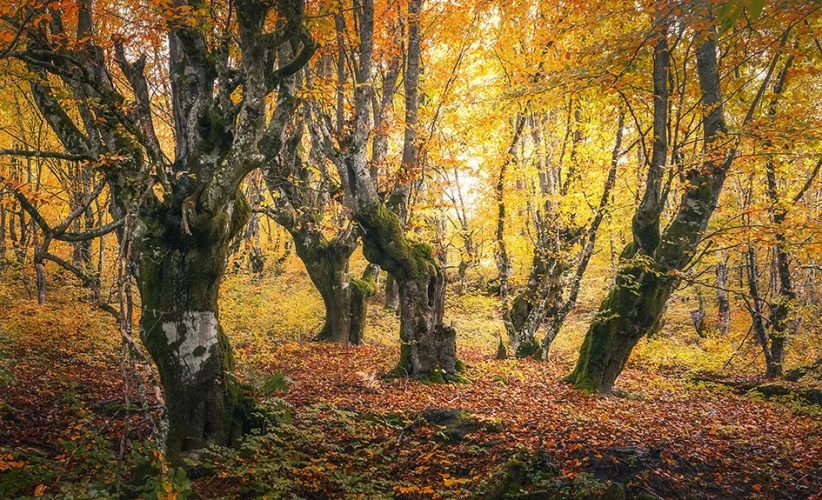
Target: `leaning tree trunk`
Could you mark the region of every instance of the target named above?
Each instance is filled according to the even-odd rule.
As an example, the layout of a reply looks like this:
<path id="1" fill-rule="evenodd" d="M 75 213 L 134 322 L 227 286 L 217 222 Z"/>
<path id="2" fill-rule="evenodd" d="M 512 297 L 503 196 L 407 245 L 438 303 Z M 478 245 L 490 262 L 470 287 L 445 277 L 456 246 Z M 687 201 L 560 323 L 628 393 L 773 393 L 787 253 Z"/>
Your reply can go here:
<path id="1" fill-rule="evenodd" d="M 633 348 L 642 336 L 653 330 L 662 318 L 668 299 L 678 282 L 680 271 L 692 261 L 698 244 L 717 205 L 727 172 L 736 154 L 736 143 L 723 143 L 727 130 L 723 110 L 715 40 L 709 36 L 696 50 L 697 70 L 702 97 L 704 162 L 687 172 L 678 210 L 664 233 L 660 235 L 659 221 L 664 201 L 658 193 L 667 151 L 666 120 L 668 51 L 663 32 L 655 51 L 654 70 L 654 138 L 653 156 L 643 199 L 633 219 L 633 242 L 626 247 L 621 256 L 622 266 L 615 283 L 603 303 L 584 340 L 576 367 L 566 380 L 587 391 L 610 392 L 615 380 L 624 367 Z M 754 99 L 742 126 L 747 123 L 761 96 L 762 91 Z M 761 85 L 768 85 L 768 76 Z"/>
<path id="2" fill-rule="evenodd" d="M 367 259 L 392 275 L 398 284 L 400 299 L 400 332 L 401 346 L 400 361 L 390 374 L 397 376 L 405 376 L 433 381 L 449 381 L 462 380 L 457 372 L 461 371 L 456 355 L 456 331 L 442 324 L 446 286 L 444 273 L 430 246 L 422 243 L 412 243 L 407 241 L 399 219 L 396 214 L 382 204 L 374 204 L 359 211 L 357 218 L 364 230 L 363 241 L 363 250 Z"/>
<path id="3" fill-rule="evenodd" d="M 229 445 L 239 436 L 245 422 L 237 409 L 242 394 L 234 376 L 234 361 L 230 345 L 219 320 L 218 296 L 221 279 L 225 271 L 230 241 L 247 221 L 250 210 L 244 197 L 238 192 L 237 199 L 211 221 L 189 221 L 190 235 L 180 224 L 179 208 L 175 217 L 160 213 L 150 219 L 143 219 L 135 229 L 134 243 L 139 266 L 137 275 L 142 303 L 139 335 L 158 367 L 167 403 L 169 424 L 167 447 L 169 458 L 176 460 L 181 452 L 199 449 L 209 444 Z M 165 222 L 175 220 L 177 224 Z"/>
<path id="4" fill-rule="evenodd" d="M 690 170 L 677 213 L 665 233 L 660 236 L 660 219 L 664 201 L 661 196 L 661 184 L 667 153 L 667 92 L 669 54 L 664 24 L 660 23 L 660 33 L 654 53 L 653 77 L 654 87 L 654 142 L 644 194 L 632 222 L 633 242 L 627 246 L 620 257 L 622 264 L 613 286 L 601 305 L 596 319 L 592 322 L 582 345 L 576 367 L 565 379 L 586 392 L 610 392 L 614 382 L 622 371 L 635 345 L 642 337 L 655 329 L 664 314 L 666 304 L 678 281 L 678 271 L 690 262 L 696 246 L 715 208 L 733 153 L 725 154 L 721 164 L 715 163 L 711 156 L 720 156 L 723 150 L 709 152 L 704 163 Z M 705 150 L 726 130 L 722 106 L 715 42 L 709 38 L 697 49 L 697 66 L 702 95 Z"/>
<path id="5" fill-rule="evenodd" d="M 663 314 L 666 303 L 677 282 L 670 277 L 660 276 L 656 270 L 650 269 L 640 262 L 620 269 L 613 287 L 600 306 L 598 317 L 592 322 L 580 350 L 580 356 L 574 371 L 565 378 L 578 388 L 590 392 L 610 392 L 614 382 L 624 368 L 633 348 L 642 337 L 654 328 Z M 633 246 L 629 245 L 621 258 L 627 261 L 633 257 L 632 250 Z"/>

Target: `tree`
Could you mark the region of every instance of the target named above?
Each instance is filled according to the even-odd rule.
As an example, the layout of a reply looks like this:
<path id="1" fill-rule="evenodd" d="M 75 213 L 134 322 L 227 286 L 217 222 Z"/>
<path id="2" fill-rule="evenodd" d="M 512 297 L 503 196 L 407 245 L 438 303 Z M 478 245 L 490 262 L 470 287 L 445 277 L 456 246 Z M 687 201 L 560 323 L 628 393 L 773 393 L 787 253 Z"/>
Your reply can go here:
<path id="1" fill-rule="evenodd" d="M 242 0 L 212 9 L 198 1 L 175 3 L 156 24 L 167 35 L 170 96 L 173 105 L 174 161 L 168 161 L 155 129 L 145 68 L 146 57 L 128 58 L 146 48 L 130 44 L 127 30 L 109 27 L 113 45 L 103 45 L 104 34 L 94 32 L 94 13 L 105 17 L 109 5 L 83 0 L 75 12 L 62 10 L 54 4 L 25 6 L 5 21 L 22 34 L 20 47 L 10 47 L 3 53 L 24 63 L 31 70 L 30 94 L 53 133 L 67 152 L 67 159 L 89 161 L 101 168 L 112 197 L 111 212 L 136 281 L 141 297 L 140 337 L 158 368 L 167 402 L 169 457 L 210 443 L 229 445 L 241 429 L 237 413 L 241 390 L 234 376 L 232 349 L 219 321 L 218 294 L 231 239 L 243 228 L 251 210 L 239 187 L 247 173 L 280 153 L 283 129 L 294 111 L 293 103 L 279 97 L 271 119 L 267 120 L 267 99 L 281 83 L 307 63 L 316 46 L 303 24 L 303 1 L 281 0 L 274 5 L 256 0 Z M 282 44 L 295 46 L 296 55 L 288 61 L 274 57 Z M 195 19 L 208 19 L 215 29 L 212 37 L 196 26 Z M 129 86 L 123 88 L 113 76 L 120 71 Z M 73 100 L 60 99 L 67 93 Z"/>
<path id="2" fill-rule="evenodd" d="M 296 253 L 303 262 L 311 280 L 319 292 L 325 305 L 325 322 L 316 339 L 345 344 L 359 345 L 363 338 L 368 299 L 374 292 L 375 269 L 369 266 L 362 280 L 349 278 L 349 259 L 359 245 L 359 231 L 345 214 L 337 214 L 332 234 L 325 227 L 326 210 L 334 208 L 333 193 L 338 191 L 339 187 L 328 172 L 317 148 L 313 146 L 309 155 L 310 165 L 302 158 L 298 150 L 304 134 L 304 122 L 298 117 L 289 127 L 288 136 L 281 154 L 275 160 L 265 165 L 265 182 L 275 203 L 265 212 L 290 233 L 295 243 Z M 291 77 L 282 82 L 280 91 L 283 98 L 295 99 L 295 78 Z M 320 174 L 318 179 L 314 178 L 315 165 Z"/>
<path id="3" fill-rule="evenodd" d="M 359 40 L 354 78 L 353 116 L 351 128 L 335 140 L 329 116 L 317 113 L 312 121 L 313 131 L 318 141 L 322 141 L 324 153 L 335 165 L 340 178 L 346 202 L 362 231 L 363 251 L 368 260 L 390 274 L 398 283 L 400 299 L 400 338 L 402 343 L 399 363 L 392 372 L 394 375 L 433 379 L 457 379 L 458 365 L 456 355 L 455 330 L 442 324 L 445 293 L 445 277 L 442 268 L 431 247 L 424 243 L 410 241 L 406 236 L 401 219 L 393 209 L 397 210 L 406 203 L 408 186 L 400 182 L 384 200 L 378 195 L 376 183 L 368 164 L 367 145 L 371 132 L 374 32 L 374 7 L 373 0 L 354 3 L 353 10 L 357 20 Z M 420 3 L 415 0 L 409 4 L 409 41 L 417 28 L 411 27 L 420 21 L 414 10 Z"/>
<path id="4" fill-rule="evenodd" d="M 654 95 L 653 116 L 653 147 L 643 196 L 632 221 L 633 240 L 620 255 L 621 265 L 614 283 L 585 337 L 575 369 L 565 379 L 578 387 L 588 391 L 609 392 L 625 365 L 636 342 L 656 326 L 663 314 L 668 299 L 676 286 L 678 273 L 691 261 L 696 247 L 715 207 L 728 170 L 736 151 L 726 146 L 723 139 L 726 130 L 714 34 L 702 35 L 696 52 L 703 113 L 703 147 L 705 161 L 689 170 L 677 212 L 664 232 L 660 232 L 660 222 L 664 203 L 662 183 L 668 152 L 668 89 L 670 57 L 666 24 L 657 17 L 656 25 L 653 72 Z"/>

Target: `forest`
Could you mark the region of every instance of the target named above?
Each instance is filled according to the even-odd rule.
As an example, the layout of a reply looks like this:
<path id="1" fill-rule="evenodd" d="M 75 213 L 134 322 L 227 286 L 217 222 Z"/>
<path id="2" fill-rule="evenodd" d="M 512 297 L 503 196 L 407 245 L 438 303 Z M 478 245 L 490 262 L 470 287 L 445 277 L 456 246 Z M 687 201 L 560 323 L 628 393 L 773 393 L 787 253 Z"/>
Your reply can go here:
<path id="1" fill-rule="evenodd" d="M 822 37 L 822 2 L 795 0 L 4 0 L 0 2 L 0 498 L 506 499 L 822 499 Z"/>

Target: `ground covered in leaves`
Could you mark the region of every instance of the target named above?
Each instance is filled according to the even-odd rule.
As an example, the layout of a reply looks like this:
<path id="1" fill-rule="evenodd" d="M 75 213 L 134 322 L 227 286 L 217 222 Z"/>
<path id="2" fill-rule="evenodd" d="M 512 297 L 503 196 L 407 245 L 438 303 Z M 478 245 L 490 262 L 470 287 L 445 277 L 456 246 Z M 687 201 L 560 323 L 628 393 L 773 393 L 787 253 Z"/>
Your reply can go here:
<path id="1" fill-rule="evenodd" d="M 382 378 L 396 360 L 398 349 L 391 334 L 397 320 L 373 305 L 369 344 L 351 349 L 306 341 L 312 326 L 299 326 L 302 333 L 291 338 L 276 334 L 283 324 L 255 328 L 249 321 L 265 324 L 267 315 L 251 320 L 239 310 L 226 315 L 233 333 L 241 378 L 255 388 L 267 424 L 235 449 L 208 449 L 182 469 L 162 465 L 150 439 L 149 422 L 141 406 L 138 377 L 125 386 L 120 342 L 108 317 L 77 303 L 83 292 L 67 287 L 41 307 L 10 286 L 0 290 L 0 373 L 5 373 L 0 400 L 0 497 L 38 496 L 180 498 L 195 494 L 201 497 L 338 498 L 591 498 L 628 493 L 636 498 L 819 498 L 822 493 L 822 419 L 817 405 L 780 396 L 766 401 L 764 395 L 725 384 L 699 381 L 703 365 L 687 368 L 668 361 L 654 363 L 654 340 L 642 346 L 611 396 L 586 396 L 560 381 L 573 362 L 573 333 L 567 347 L 559 345 L 552 361 L 496 360 L 491 322 L 496 312 L 484 298 L 467 299 L 449 307 L 450 318 L 461 330 L 460 356 L 466 364 L 470 384 L 434 385 Z M 316 319 L 299 289 L 279 301 L 282 312 L 292 306 L 294 318 L 283 312 L 278 321 L 300 323 L 296 316 Z M 155 419 L 162 411 L 150 392 L 146 404 Z M 262 288 L 253 300 L 270 301 Z M 678 350 L 672 342 L 665 353 Z M 229 307 L 235 298 L 227 292 Z"/>

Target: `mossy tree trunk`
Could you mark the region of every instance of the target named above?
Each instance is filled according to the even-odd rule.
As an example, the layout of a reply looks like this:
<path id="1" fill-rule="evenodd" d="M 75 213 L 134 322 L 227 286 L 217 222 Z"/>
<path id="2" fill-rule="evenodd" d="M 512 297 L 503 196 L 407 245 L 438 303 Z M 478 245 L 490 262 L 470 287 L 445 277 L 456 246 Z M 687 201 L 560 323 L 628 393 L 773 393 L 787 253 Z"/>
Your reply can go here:
<path id="1" fill-rule="evenodd" d="M 359 19 L 358 69 L 355 73 L 353 125 L 343 140 L 335 140 L 327 119 L 310 119 L 311 131 L 321 142 L 324 153 L 335 165 L 342 184 L 345 202 L 350 208 L 362 232 L 364 256 L 372 263 L 389 273 L 398 284 L 400 299 L 400 337 L 402 342 L 400 360 L 392 374 L 436 381 L 458 379 L 456 354 L 455 331 L 442 325 L 445 291 L 445 278 L 442 267 L 429 245 L 408 241 L 399 216 L 387 206 L 396 207 L 400 198 L 406 201 L 406 185 L 396 186 L 387 203 L 378 195 L 367 154 L 367 143 L 372 130 L 370 119 L 372 103 L 374 0 L 365 0 L 354 7 Z M 409 175 L 417 165 L 416 142 L 415 138 L 417 81 L 419 68 L 419 0 L 409 1 L 408 34 L 408 58 L 405 75 L 407 88 L 415 91 L 406 93 L 406 137 L 403 155 L 403 168 Z"/>
<path id="2" fill-rule="evenodd" d="M 156 135 L 144 57 L 137 47 L 124 47 L 124 40 L 115 41 L 112 59 L 95 41 L 93 12 L 101 6 L 89 1 L 78 2 L 75 23 L 63 24 L 60 9 L 48 10 L 54 21 L 20 29 L 26 38 L 26 49 L 16 54 L 38 78 L 28 78 L 32 100 L 67 153 L 52 153 L 72 161 L 89 161 L 95 167 L 105 165 L 105 179 L 111 194 L 110 210 L 115 222 L 83 234 L 98 237 L 117 228 L 127 267 L 140 289 L 142 309 L 140 335 L 159 370 L 167 402 L 168 430 L 167 453 L 171 458 L 209 443 L 229 445 L 236 429 L 234 411 L 240 395 L 234 378 L 231 348 L 219 322 L 218 293 L 230 242 L 248 218 L 249 208 L 239 188 L 248 173 L 281 152 L 283 129 L 295 106 L 278 97 L 270 117 L 271 97 L 281 81 L 305 65 L 317 47 L 304 25 L 304 1 L 271 3 L 254 0 L 240 0 L 235 10 L 236 36 L 224 38 L 227 45 L 213 51 L 204 33 L 189 25 L 170 23 L 167 28 L 169 70 L 166 82 L 152 82 L 169 89 L 175 139 L 173 161 L 166 155 Z M 297 48 L 294 58 L 278 58 L 275 66 L 270 52 L 283 45 Z M 116 62 L 130 90 L 121 93 L 121 83 L 113 84 L 111 63 Z M 264 21 L 274 9 L 283 21 L 270 32 Z M 118 311 L 106 304 L 119 318 L 130 317 L 130 311 Z M 28 17 L 41 13 L 34 7 L 20 13 Z M 236 102 L 230 96 L 241 87 L 242 101 Z M 55 231 L 67 242 L 66 227 Z M 66 32 L 67 25 L 76 25 L 76 33 Z M 155 435 L 162 450 L 162 435 Z M 138 56 L 129 62 L 125 54 Z"/>
<path id="3" fill-rule="evenodd" d="M 669 57 L 664 22 L 657 25 L 660 32 L 654 54 L 654 134 L 653 151 L 644 193 L 633 220 L 632 229 L 634 241 L 627 246 L 620 257 L 621 266 L 613 286 L 600 307 L 599 313 L 587 332 L 576 367 L 566 380 L 587 391 L 609 392 L 639 339 L 656 328 L 663 316 L 667 302 L 679 280 L 680 272 L 690 263 L 717 204 L 726 175 L 736 154 L 736 143 L 727 141 L 715 37 L 711 32 L 700 42 L 696 52 L 696 63 L 701 94 L 703 117 L 703 146 L 704 162 L 686 171 L 679 207 L 667 229 L 660 235 L 660 215 L 665 202 L 661 185 L 667 153 L 667 117 Z M 757 106 L 772 72 L 771 66 L 741 125 L 748 123 Z M 787 33 L 783 35 L 782 46 L 787 38 Z"/>
<path id="4" fill-rule="evenodd" d="M 297 256 L 301 259 L 311 280 L 321 295 L 325 309 L 325 322 L 315 339 L 342 344 L 358 345 L 362 341 L 367 310 L 367 300 L 373 293 L 373 277 L 368 273 L 363 281 L 349 277 L 349 259 L 358 246 L 359 233 L 347 219 L 338 213 L 340 223 L 334 235 L 329 238 L 322 229 L 325 217 L 340 206 L 333 206 L 331 192 L 334 188 L 325 169 L 323 159 L 318 157 L 314 148 L 305 162 L 298 149 L 305 129 L 302 119 L 297 119 L 289 128 L 281 156 L 263 166 L 264 180 L 275 204 L 265 210 L 260 209 L 288 231 L 294 242 Z M 284 79 L 280 86 L 280 98 L 296 102 L 296 77 Z M 322 174 L 315 176 L 317 170 Z"/>
<path id="5" fill-rule="evenodd" d="M 135 256 L 139 267 L 136 274 L 142 301 L 140 337 L 157 366 L 165 393 L 168 421 L 167 454 L 172 459 L 176 459 L 179 453 L 201 448 L 207 444 L 230 445 L 241 431 L 242 419 L 235 412 L 241 393 L 234 376 L 234 362 L 229 341 L 221 327 L 218 303 L 219 286 L 226 267 L 230 241 L 244 225 L 250 212 L 244 197 L 238 192 L 235 198 L 215 219 L 188 220 L 190 235 L 181 228 L 180 207 L 171 211 L 160 207 L 152 217 L 141 219 L 134 234 Z"/>
<path id="6" fill-rule="evenodd" d="M 362 280 L 351 278 L 349 274 L 349 259 L 358 245 L 356 236 L 340 237 L 328 242 L 320 232 L 305 229 L 291 233 L 295 242 L 296 252 L 305 265 L 310 278 L 322 297 L 325 308 L 325 322 L 316 339 L 342 344 L 360 345 L 363 338 L 368 299 L 373 293 L 373 277 L 367 276 Z"/>
<path id="7" fill-rule="evenodd" d="M 399 311 L 399 290 L 397 282 L 392 275 L 388 273 L 385 281 L 384 290 L 384 308 L 388 310 L 395 311 Z"/>
<path id="8" fill-rule="evenodd" d="M 508 333 L 512 338 L 512 346 L 517 357 L 527 357 L 531 356 L 540 357 L 541 350 L 540 343 L 536 336 L 536 332 L 545 317 L 552 317 L 560 308 L 563 291 L 562 276 L 570 267 L 568 262 L 549 257 L 545 248 L 536 248 L 527 287 L 515 297 L 507 314 L 507 319 L 514 331 Z"/>
<path id="9" fill-rule="evenodd" d="M 593 321 L 584 339 L 575 369 L 565 379 L 585 391 L 609 392 L 625 365 L 633 348 L 641 338 L 656 327 L 664 312 L 666 304 L 677 282 L 677 271 L 688 263 L 714 209 L 732 153 L 718 166 L 710 158 L 702 165 L 688 172 L 688 179 L 678 211 L 664 235 L 660 235 L 660 217 L 664 202 L 661 195 L 661 185 L 667 154 L 667 122 L 669 53 L 664 23 L 660 23 L 658 40 L 654 53 L 653 79 L 654 85 L 654 142 L 644 194 L 633 220 L 632 226 L 634 241 L 627 246 L 620 257 L 622 264 L 612 288 L 601 304 L 597 318 Z M 725 129 L 714 40 L 708 39 L 697 49 L 697 63 L 703 104 L 705 145 L 706 149 Z"/>
<path id="10" fill-rule="evenodd" d="M 400 361 L 393 371 L 393 375 L 436 380 L 455 380 L 459 378 L 456 351 L 455 330 L 442 325 L 445 296 L 445 276 L 439 263 L 428 244 L 408 242 L 397 215 L 382 204 L 377 204 L 360 211 L 357 218 L 364 230 L 363 242 L 366 259 L 393 275 L 399 287 L 400 309 L 400 332 L 401 346 Z"/>

